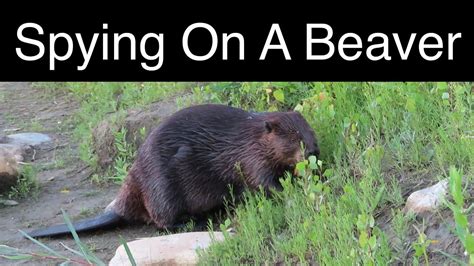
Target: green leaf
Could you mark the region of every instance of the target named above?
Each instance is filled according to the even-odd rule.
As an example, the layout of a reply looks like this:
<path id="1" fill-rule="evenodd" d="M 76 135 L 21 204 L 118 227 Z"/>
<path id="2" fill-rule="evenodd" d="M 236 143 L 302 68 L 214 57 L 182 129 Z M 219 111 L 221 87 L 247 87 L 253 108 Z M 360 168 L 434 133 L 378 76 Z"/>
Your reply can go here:
<path id="1" fill-rule="evenodd" d="M 273 95 L 277 101 L 284 103 L 284 99 L 285 99 L 283 90 L 279 89 L 273 92 Z"/>
<path id="2" fill-rule="evenodd" d="M 298 172 L 299 175 L 301 176 L 305 176 L 306 172 L 305 170 L 307 163 L 307 161 L 303 161 L 305 162 L 299 162 L 296 164 L 296 168 Z"/>
<path id="3" fill-rule="evenodd" d="M 349 118 L 348 117 L 344 117 L 343 122 L 343 124 L 344 128 L 348 128 L 350 126 L 351 122 Z"/>
<path id="4" fill-rule="evenodd" d="M 467 228 L 469 222 L 467 221 L 467 217 L 459 209 L 455 209 L 454 212 L 454 219 L 456 222 L 456 224 L 463 228 Z"/>
<path id="5" fill-rule="evenodd" d="M 334 170 L 332 169 L 326 169 L 323 174 L 323 176 L 328 177 L 332 177 L 334 174 Z"/>
<path id="6" fill-rule="evenodd" d="M 33 257 L 32 255 L 24 254 L 21 254 L 17 255 L 0 255 L 0 257 L 3 257 L 10 260 L 27 260 L 32 258 Z"/>
<path id="7" fill-rule="evenodd" d="M 364 231 L 363 230 L 360 234 L 359 239 L 359 243 L 360 247 L 364 249 L 368 244 L 368 236 L 366 232 Z"/>
<path id="8" fill-rule="evenodd" d="M 132 254 L 126 241 L 120 236 L 120 241 L 122 245 L 123 245 L 125 250 L 127 254 L 128 260 L 129 258 L 130 263 L 132 266 L 136 266 L 137 265 L 135 260 Z"/>
<path id="9" fill-rule="evenodd" d="M 226 219 L 224 223 L 227 229 L 231 224 L 231 220 L 230 219 Z"/>
<path id="10" fill-rule="evenodd" d="M 220 227 L 221 231 L 226 231 L 229 227 L 231 225 L 231 221 L 230 219 L 226 219 L 223 224 L 220 224 Z"/>
<path id="11" fill-rule="evenodd" d="M 323 188 L 323 184 L 321 183 L 317 183 L 315 187 L 315 191 L 319 193 L 320 192 L 321 192 Z"/>
<path id="12" fill-rule="evenodd" d="M 356 255 L 356 252 L 354 248 L 352 248 L 350 252 L 350 255 L 353 259 Z"/>
<path id="13" fill-rule="evenodd" d="M 462 179 L 461 175 L 457 170 L 455 167 L 450 167 L 449 174 L 450 172 L 450 180 L 449 178 L 450 185 L 450 189 L 454 200 L 457 206 L 462 207 L 463 207 L 464 203 L 464 198 L 462 192 Z"/>
<path id="14" fill-rule="evenodd" d="M 370 228 L 373 228 L 375 224 L 375 221 L 373 216 L 370 216 L 369 219 L 368 224 Z"/>
<path id="15" fill-rule="evenodd" d="M 382 185 L 382 187 L 380 189 L 377 193 L 375 197 L 372 202 L 371 210 L 374 211 L 379 203 L 380 203 L 380 201 L 383 195 L 385 189 L 385 185 Z"/>
<path id="16" fill-rule="evenodd" d="M 335 117 L 335 114 L 334 105 L 330 104 L 332 105 L 329 105 L 328 110 L 329 108 L 329 115 L 332 119 L 333 118 Z"/>
<path id="17" fill-rule="evenodd" d="M 370 247 L 372 250 L 375 249 L 376 245 L 376 236 L 374 235 L 372 236 L 371 236 L 368 242 Z"/>
<path id="18" fill-rule="evenodd" d="M 301 161 L 303 162 L 298 162 L 296 165 L 296 169 L 299 170 L 304 170 L 307 164 L 307 162 L 305 161 Z"/>
<path id="19" fill-rule="evenodd" d="M 16 248 L 11 247 L 6 245 L 0 245 L 0 254 L 5 255 L 16 255 L 20 253 L 20 251 Z"/>
<path id="20" fill-rule="evenodd" d="M 19 230 L 20 233 L 27 238 L 44 249 L 49 252 L 49 254 L 63 259 L 67 259 L 67 258 L 61 255 L 44 244 L 33 238 L 23 231 L 21 230 Z"/>
<path id="21" fill-rule="evenodd" d="M 466 251 L 470 254 L 474 254 L 474 235 L 470 234 L 467 234 L 466 237 L 465 245 Z"/>
<path id="22" fill-rule="evenodd" d="M 60 243 L 62 246 L 71 252 L 81 257 L 82 257 L 82 254 L 78 251 L 71 248 L 62 243 Z"/>
<path id="23" fill-rule="evenodd" d="M 356 225 L 359 231 L 362 231 L 366 229 L 367 225 L 366 216 L 364 215 L 360 215 L 359 213 L 358 217 L 358 221 L 357 219 Z"/>
<path id="24" fill-rule="evenodd" d="M 406 102 L 406 107 L 407 111 L 411 112 L 411 113 L 416 111 L 416 103 L 414 99 L 412 98 L 408 98 Z"/>
<path id="25" fill-rule="evenodd" d="M 298 112 L 302 112 L 303 110 L 303 106 L 301 104 L 297 104 L 294 109 L 294 111 Z"/>
<path id="26" fill-rule="evenodd" d="M 440 89 L 442 91 L 446 91 L 448 87 L 448 86 L 447 82 L 437 82 L 436 84 L 438 89 Z"/>
<path id="27" fill-rule="evenodd" d="M 424 250 L 419 244 L 415 244 L 413 247 L 415 251 L 415 255 L 416 257 L 420 257 L 422 254 L 423 256 Z"/>
<path id="28" fill-rule="evenodd" d="M 321 169 L 322 165 L 322 161 L 321 160 L 317 160 L 317 164 Z"/>
<path id="29" fill-rule="evenodd" d="M 312 155 L 313 156 L 311 156 L 308 158 L 309 162 L 309 168 L 313 170 L 317 169 L 317 163 L 316 165 L 317 159 L 316 157 Z"/>
<path id="30" fill-rule="evenodd" d="M 69 217 L 66 212 L 62 209 L 61 210 L 62 214 L 66 224 L 69 230 L 70 230 L 76 244 L 79 248 L 85 259 L 90 263 L 92 263 L 92 262 L 96 265 L 105 265 L 103 266 L 107 265 L 93 254 L 90 249 L 81 242 L 79 237 Z"/>

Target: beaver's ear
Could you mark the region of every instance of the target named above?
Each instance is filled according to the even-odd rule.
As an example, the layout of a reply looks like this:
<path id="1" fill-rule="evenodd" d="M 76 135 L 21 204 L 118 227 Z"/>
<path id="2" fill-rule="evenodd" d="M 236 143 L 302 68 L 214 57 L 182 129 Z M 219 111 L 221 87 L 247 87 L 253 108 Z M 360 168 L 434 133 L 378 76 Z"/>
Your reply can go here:
<path id="1" fill-rule="evenodd" d="M 275 131 L 275 129 L 276 129 L 278 125 L 276 124 L 279 124 L 275 121 L 265 121 L 264 123 L 267 133 L 269 133 L 273 131 Z"/>

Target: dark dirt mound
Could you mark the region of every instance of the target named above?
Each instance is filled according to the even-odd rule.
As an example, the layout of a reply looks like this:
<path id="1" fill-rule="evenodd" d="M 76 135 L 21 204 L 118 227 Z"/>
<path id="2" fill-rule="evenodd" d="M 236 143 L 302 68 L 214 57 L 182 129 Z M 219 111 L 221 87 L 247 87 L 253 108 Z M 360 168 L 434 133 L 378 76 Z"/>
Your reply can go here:
<path id="1" fill-rule="evenodd" d="M 151 105 L 145 108 L 128 110 L 127 114 L 123 117 L 117 117 L 117 115 L 113 114 L 106 118 L 95 127 L 92 133 L 93 151 L 97 156 L 100 168 L 105 170 L 111 166 L 114 161 L 117 154 L 116 148 L 114 144 L 115 139 L 115 135 L 118 131 L 125 130 L 127 143 L 133 144 L 134 147 L 139 147 L 144 140 L 146 133 L 149 132 L 164 119 L 174 113 L 178 108 L 175 102 L 175 98 L 171 98 Z"/>

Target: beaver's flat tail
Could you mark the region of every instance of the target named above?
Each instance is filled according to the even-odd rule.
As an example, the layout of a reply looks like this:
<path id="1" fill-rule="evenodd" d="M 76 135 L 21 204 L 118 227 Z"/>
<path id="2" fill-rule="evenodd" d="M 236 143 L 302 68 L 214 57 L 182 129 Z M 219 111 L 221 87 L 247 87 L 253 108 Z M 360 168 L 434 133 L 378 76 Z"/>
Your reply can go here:
<path id="1" fill-rule="evenodd" d="M 94 217 L 81 220 L 71 223 L 76 231 L 77 232 L 81 232 L 92 231 L 100 229 L 104 229 L 114 227 L 118 225 L 123 222 L 122 217 L 112 211 L 109 211 Z M 54 237 L 64 235 L 71 234 L 70 230 L 66 224 L 59 224 L 49 227 L 35 230 L 28 233 L 28 235 L 34 238 L 45 237 Z"/>

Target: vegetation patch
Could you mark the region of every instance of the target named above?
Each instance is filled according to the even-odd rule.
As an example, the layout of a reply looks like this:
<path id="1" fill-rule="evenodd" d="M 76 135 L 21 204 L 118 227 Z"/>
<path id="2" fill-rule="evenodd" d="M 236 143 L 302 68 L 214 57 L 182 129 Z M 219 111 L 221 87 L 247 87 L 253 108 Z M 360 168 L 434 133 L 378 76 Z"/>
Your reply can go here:
<path id="1" fill-rule="evenodd" d="M 200 253 L 201 264 L 271 264 L 276 263 L 337 265 L 356 264 L 370 265 L 403 264 L 436 264 L 451 261 L 467 263 L 472 262 L 472 189 L 474 149 L 473 87 L 471 83 L 440 83 L 319 82 L 255 82 L 249 83 L 223 82 L 202 84 L 170 83 L 55 83 L 40 84 L 50 87 L 57 87 L 70 93 L 81 102 L 80 112 L 74 117 L 77 138 L 81 147 L 81 159 L 96 167 L 99 159 L 93 149 L 92 132 L 108 115 L 126 120 L 130 108 L 145 107 L 183 92 L 189 92 L 191 96 L 172 100 L 180 107 L 198 103 L 220 103 L 240 107 L 252 111 L 284 111 L 293 110 L 301 112 L 316 132 L 321 150 L 320 158 L 311 157 L 299 164 L 297 174 L 288 174 L 281 178 L 284 190 L 269 198 L 260 193 L 247 193 L 242 203 L 229 207 L 229 214 L 219 227 L 223 231 L 232 227 L 236 234 Z M 450 178 L 450 195 L 444 208 L 428 217 L 418 217 L 402 212 L 406 198 L 411 192 L 437 182 L 444 178 Z M 118 125 L 113 131 L 111 142 L 116 152 L 110 164 L 110 172 L 105 174 L 97 172 L 95 179 L 121 182 L 133 160 L 137 147 L 127 128 Z M 455 248 L 448 250 L 441 239 L 436 237 L 435 230 L 442 230 Z"/>

